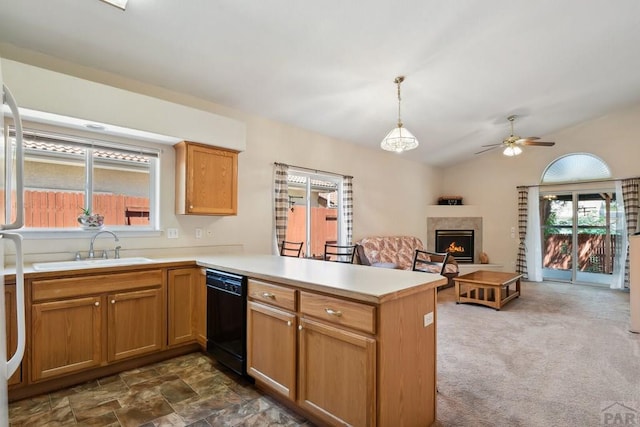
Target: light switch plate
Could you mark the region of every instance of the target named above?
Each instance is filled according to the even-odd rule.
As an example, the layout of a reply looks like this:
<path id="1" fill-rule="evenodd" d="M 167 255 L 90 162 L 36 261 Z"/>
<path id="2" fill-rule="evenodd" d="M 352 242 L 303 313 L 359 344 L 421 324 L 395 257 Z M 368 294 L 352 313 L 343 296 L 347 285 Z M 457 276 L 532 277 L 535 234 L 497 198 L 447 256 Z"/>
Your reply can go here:
<path id="1" fill-rule="evenodd" d="M 168 228 L 167 231 L 167 238 L 172 239 L 177 239 L 178 237 L 178 229 L 174 228 Z"/>

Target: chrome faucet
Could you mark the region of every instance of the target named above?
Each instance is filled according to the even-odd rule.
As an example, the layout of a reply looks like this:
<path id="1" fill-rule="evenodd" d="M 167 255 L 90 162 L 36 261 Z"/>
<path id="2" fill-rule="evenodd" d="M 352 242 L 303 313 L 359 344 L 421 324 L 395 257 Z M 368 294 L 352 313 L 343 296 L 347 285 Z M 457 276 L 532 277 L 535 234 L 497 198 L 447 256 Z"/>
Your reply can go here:
<path id="1" fill-rule="evenodd" d="M 88 254 L 88 258 L 91 259 L 95 258 L 94 247 L 94 243 L 96 239 L 100 234 L 105 233 L 111 234 L 114 238 L 116 242 L 120 241 L 118 237 L 114 232 L 106 230 L 104 230 L 98 232 L 92 237 Z M 115 254 L 119 255 L 119 249 Z"/>

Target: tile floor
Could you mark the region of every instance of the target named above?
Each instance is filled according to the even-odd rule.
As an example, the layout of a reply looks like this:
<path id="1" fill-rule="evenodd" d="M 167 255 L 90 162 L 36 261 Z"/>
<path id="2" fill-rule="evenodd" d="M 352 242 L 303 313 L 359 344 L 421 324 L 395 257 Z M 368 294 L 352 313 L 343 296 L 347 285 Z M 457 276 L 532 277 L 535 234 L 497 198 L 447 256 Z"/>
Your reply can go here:
<path id="1" fill-rule="evenodd" d="M 203 353 L 193 353 L 162 362 L 40 396 L 15 402 L 9 405 L 10 426 L 88 426 L 131 427 L 190 426 L 197 427 L 220 426 L 292 426 L 311 427 L 311 423 L 259 392 L 252 384 L 216 363 Z"/>

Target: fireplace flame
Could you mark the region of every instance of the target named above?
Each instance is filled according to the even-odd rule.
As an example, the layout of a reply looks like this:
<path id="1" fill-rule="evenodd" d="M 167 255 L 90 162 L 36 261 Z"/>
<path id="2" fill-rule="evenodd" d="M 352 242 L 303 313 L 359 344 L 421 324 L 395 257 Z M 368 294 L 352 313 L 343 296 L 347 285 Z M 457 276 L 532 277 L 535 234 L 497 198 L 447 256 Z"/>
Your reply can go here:
<path id="1" fill-rule="evenodd" d="M 456 241 L 452 242 L 446 250 L 447 252 L 452 253 L 461 252 L 465 252 L 465 248 L 461 246 L 456 246 Z"/>

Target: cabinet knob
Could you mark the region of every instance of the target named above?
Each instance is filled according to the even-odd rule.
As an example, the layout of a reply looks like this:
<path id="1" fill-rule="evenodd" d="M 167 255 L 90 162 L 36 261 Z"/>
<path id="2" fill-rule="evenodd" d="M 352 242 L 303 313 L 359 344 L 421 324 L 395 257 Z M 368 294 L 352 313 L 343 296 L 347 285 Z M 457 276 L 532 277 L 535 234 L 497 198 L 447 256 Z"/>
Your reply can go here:
<path id="1" fill-rule="evenodd" d="M 100 305 L 100 304 L 97 300 L 94 304 L 96 307 Z"/>
<path id="2" fill-rule="evenodd" d="M 267 292 L 263 292 L 265 293 L 262 293 L 262 297 L 271 299 L 275 299 L 275 295 Z"/>
<path id="3" fill-rule="evenodd" d="M 292 324 L 292 322 L 291 321 L 287 321 L 287 326 L 291 326 Z"/>
<path id="4" fill-rule="evenodd" d="M 336 317 L 340 317 L 342 316 L 342 312 L 338 310 L 334 310 L 329 308 L 325 308 L 325 312 L 329 315 L 336 316 Z"/>
<path id="5" fill-rule="evenodd" d="M 111 304 L 115 304 L 116 302 L 115 298 L 114 300 L 113 298 L 111 301 Z"/>
<path id="6" fill-rule="evenodd" d="M 299 329 L 300 331 L 303 329 L 302 325 L 299 325 L 298 327 L 298 331 Z"/>

